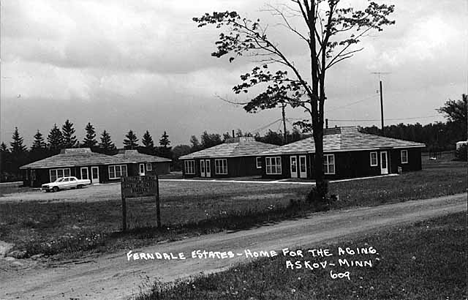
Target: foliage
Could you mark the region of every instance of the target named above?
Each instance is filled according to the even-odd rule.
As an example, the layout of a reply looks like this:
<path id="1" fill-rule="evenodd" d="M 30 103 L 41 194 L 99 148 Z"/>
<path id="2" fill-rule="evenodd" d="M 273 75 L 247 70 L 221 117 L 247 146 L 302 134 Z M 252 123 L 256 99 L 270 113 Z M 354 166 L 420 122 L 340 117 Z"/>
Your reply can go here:
<path id="1" fill-rule="evenodd" d="M 220 144 L 223 142 L 220 135 L 215 133 L 210 134 L 206 132 L 205 130 L 201 136 L 201 145 L 202 149 L 204 149 L 212 147 Z"/>
<path id="2" fill-rule="evenodd" d="M 247 93 L 251 90 L 263 90 L 244 106 L 246 111 L 251 112 L 288 105 L 294 108 L 300 107 L 310 114 L 310 119 L 301 123 L 309 122 L 312 126 L 316 152 L 314 164 L 317 184 L 324 180 L 323 169 L 323 134 L 325 91 L 325 79 L 327 70 L 336 64 L 351 57 L 361 49 L 352 49 L 371 30 L 381 31 L 383 26 L 394 24 L 388 17 L 394 10 L 394 6 L 370 2 L 365 10 L 358 10 L 351 7 L 341 7 L 344 1 L 337 0 L 327 1 L 293 0 L 294 8 L 289 6 L 271 7 L 272 12 L 282 19 L 283 25 L 305 43 L 309 52 L 309 74 L 304 73 L 286 52 L 280 49 L 280 45 L 267 36 L 267 26 L 262 25 L 259 19 L 254 21 L 241 17 L 236 11 L 216 12 L 193 18 L 200 28 L 210 24 L 224 29 L 215 43 L 217 50 L 211 55 L 219 58 L 228 55 L 230 63 L 239 56 L 248 55 L 258 59 L 257 64 L 251 71 L 240 76 L 242 83 L 232 87 L 235 94 Z M 300 16 L 306 27 L 304 32 L 292 25 L 292 16 Z M 270 69 L 271 64 L 285 69 Z"/>
<path id="3" fill-rule="evenodd" d="M 154 155 L 155 151 L 155 148 L 153 139 L 151 135 L 147 129 L 146 132 L 144 134 L 142 139 L 143 149 L 141 149 L 145 154 Z"/>
<path id="4" fill-rule="evenodd" d="M 66 148 L 73 148 L 78 146 L 78 142 L 76 136 L 74 135 L 75 131 L 75 130 L 72 123 L 67 119 L 62 127 L 63 143 L 63 147 Z"/>
<path id="5" fill-rule="evenodd" d="M 29 162 L 37 161 L 45 158 L 51 155 L 44 140 L 43 136 L 40 132 L 39 129 L 35 135 L 34 134 L 34 139 L 33 144 L 30 151 L 28 161 Z"/>
<path id="6" fill-rule="evenodd" d="M 18 156 L 23 155 L 26 153 L 26 146 L 23 145 L 23 139 L 20 135 L 17 127 L 15 127 L 15 130 L 12 136 L 12 142 L 10 143 L 11 147 L 11 152 L 14 156 Z"/>
<path id="7" fill-rule="evenodd" d="M 60 151 L 64 146 L 64 140 L 62 132 L 59 129 L 55 123 L 52 129 L 51 129 L 47 138 L 49 148 L 52 154 L 58 154 Z"/>
<path id="8" fill-rule="evenodd" d="M 468 112 L 468 95 L 462 94 L 462 100 L 450 100 L 446 101 L 443 107 L 436 110 L 445 115 L 449 122 L 453 122 L 457 125 L 458 129 L 462 135 L 462 138 L 459 140 L 467 140 L 467 134 Z"/>
<path id="9" fill-rule="evenodd" d="M 191 153 L 191 147 L 188 145 L 176 145 L 172 150 L 173 164 L 174 170 L 180 171 L 182 168 L 181 162 L 179 161 L 179 157 Z"/>
<path id="10" fill-rule="evenodd" d="M 116 148 L 113 142 L 112 142 L 110 134 L 105 130 L 104 130 L 100 138 L 101 141 L 99 145 L 99 152 L 101 152 L 105 154 L 115 154 L 117 149 Z"/>
<path id="11" fill-rule="evenodd" d="M 171 142 L 169 140 L 169 136 L 165 130 L 164 133 L 162 135 L 160 140 L 159 141 L 160 146 L 165 148 L 169 148 L 167 147 L 169 146 Z"/>
<path id="12" fill-rule="evenodd" d="M 139 148 L 138 147 L 138 139 L 135 133 L 131 130 L 127 133 L 123 142 L 125 150 L 126 149 L 131 149 L 131 150 Z"/>
<path id="13" fill-rule="evenodd" d="M 96 139 L 96 134 L 94 126 L 89 122 L 88 123 L 85 128 L 86 133 L 85 137 L 81 146 L 85 148 L 89 148 L 94 149 L 98 143 Z"/>
<path id="14" fill-rule="evenodd" d="M 467 161 L 468 159 L 468 146 L 466 144 L 462 144 L 456 151 L 456 152 L 455 156 L 457 160 L 463 161 Z"/>

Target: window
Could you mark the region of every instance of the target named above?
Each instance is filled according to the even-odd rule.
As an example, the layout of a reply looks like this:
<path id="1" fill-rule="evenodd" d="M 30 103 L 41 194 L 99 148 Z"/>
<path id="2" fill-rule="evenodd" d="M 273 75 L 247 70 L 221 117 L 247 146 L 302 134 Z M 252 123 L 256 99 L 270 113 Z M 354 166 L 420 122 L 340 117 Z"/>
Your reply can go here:
<path id="1" fill-rule="evenodd" d="M 62 177 L 66 177 L 70 176 L 70 168 L 64 168 L 60 169 L 51 169 L 49 172 L 50 178 L 50 182 L 53 182 Z"/>
<path id="2" fill-rule="evenodd" d="M 403 164 L 407 164 L 408 162 L 408 150 L 401 150 L 401 163 Z"/>
<path id="3" fill-rule="evenodd" d="M 370 166 L 378 166 L 377 152 L 370 152 Z"/>
<path id="4" fill-rule="evenodd" d="M 325 154 L 324 157 L 324 174 L 335 174 L 335 161 L 334 154 Z"/>
<path id="5" fill-rule="evenodd" d="M 195 161 L 193 160 L 186 160 L 184 163 L 185 169 L 185 173 L 188 174 L 195 174 Z"/>
<path id="6" fill-rule="evenodd" d="M 256 157 L 256 167 L 257 169 L 261 169 L 262 168 L 262 164 L 261 157 Z"/>
<path id="7" fill-rule="evenodd" d="M 81 170 L 81 179 L 89 179 L 88 172 L 88 168 L 86 167 L 82 167 Z"/>
<path id="8" fill-rule="evenodd" d="M 127 173 L 127 166 L 125 165 L 113 165 L 115 166 L 110 166 L 108 167 L 109 173 L 109 179 L 117 179 L 119 178 L 128 176 Z"/>
<path id="9" fill-rule="evenodd" d="M 227 159 L 215 159 L 215 174 L 228 174 L 228 172 Z"/>
<path id="10" fill-rule="evenodd" d="M 282 174 L 281 161 L 281 157 L 266 157 L 266 174 L 272 175 L 281 174 Z"/>
<path id="11" fill-rule="evenodd" d="M 152 163 L 146 163 L 146 171 L 152 171 Z"/>

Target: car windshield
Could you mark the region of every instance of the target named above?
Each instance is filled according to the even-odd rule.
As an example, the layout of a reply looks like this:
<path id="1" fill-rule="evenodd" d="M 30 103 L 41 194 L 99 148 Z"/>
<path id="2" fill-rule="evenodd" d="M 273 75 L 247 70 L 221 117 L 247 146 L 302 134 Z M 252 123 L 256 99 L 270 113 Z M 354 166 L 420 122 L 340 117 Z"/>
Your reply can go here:
<path id="1" fill-rule="evenodd" d="M 58 182 L 63 182 L 64 180 L 64 178 L 59 178 L 55 181 Z"/>

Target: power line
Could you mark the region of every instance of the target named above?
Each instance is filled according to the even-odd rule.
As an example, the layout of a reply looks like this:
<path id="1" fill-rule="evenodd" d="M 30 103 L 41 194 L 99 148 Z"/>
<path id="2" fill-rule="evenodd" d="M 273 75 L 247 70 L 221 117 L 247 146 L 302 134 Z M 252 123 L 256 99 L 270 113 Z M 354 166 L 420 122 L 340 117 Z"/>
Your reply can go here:
<path id="1" fill-rule="evenodd" d="M 362 119 L 344 119 L 338 120 L 334 119 L 330 119 L 329 121 L 340 122 L 367 122 L 380 121 L 380 119 L 370 119 L 366 120 Z M 430 115 L 432 116 L 413 117 L 403 118 L 401 118 L 385 119 L 390 121 L 399 120 L 404 120 L 421 119 L 437 117 L 439 115 Z"/>
<path id="2" fill-rule="evenodd" d="M 372 99 L 375 95 L 369 95 L 369 96 L 365 98 L 358 101 L 354 102 L 341 106 L 333 108 L 327 110 L 328 112 L 337 110 L 343 108 L 348 107 L 361 102 L 367 101 Z"/>

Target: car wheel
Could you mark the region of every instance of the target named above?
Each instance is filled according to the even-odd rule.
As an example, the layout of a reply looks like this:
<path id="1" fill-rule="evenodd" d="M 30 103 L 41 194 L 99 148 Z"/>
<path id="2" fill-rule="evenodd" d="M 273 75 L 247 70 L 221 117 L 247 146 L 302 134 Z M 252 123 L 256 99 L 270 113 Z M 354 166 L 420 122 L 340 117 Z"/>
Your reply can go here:
<path id="1" fill-rule="evenodd" d="M 52 191 L 55 192 L 59 191 L 59 188 L 57 187 L 53 187 Z"/>
<path id="2" fill-rule="evenodd" d="M 79 185 L 78 184 L 77 189 L 79 189 L 83 188 L 83 185 Z"/>

